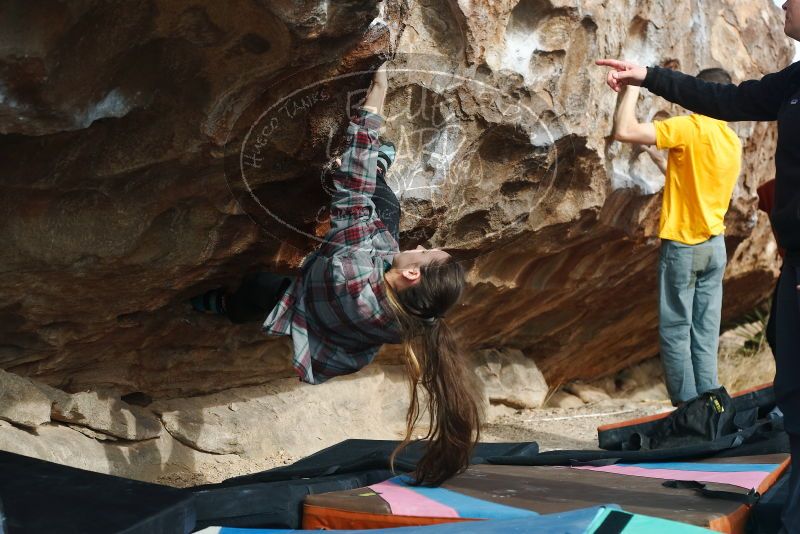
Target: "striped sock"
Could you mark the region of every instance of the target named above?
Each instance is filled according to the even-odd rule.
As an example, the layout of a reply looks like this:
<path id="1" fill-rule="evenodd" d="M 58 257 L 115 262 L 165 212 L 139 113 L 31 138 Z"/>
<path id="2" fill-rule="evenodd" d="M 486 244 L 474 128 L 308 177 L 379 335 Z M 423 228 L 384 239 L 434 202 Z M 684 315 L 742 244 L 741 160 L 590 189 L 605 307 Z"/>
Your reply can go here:
<path id="1" fill-rule="evenodd" d="M 225 314 L 225 293 L 223 289 L 215 289 L 207 292 L 202 295 L 195 296 L 190 301 L 194 310 L 202 313 Z"/>

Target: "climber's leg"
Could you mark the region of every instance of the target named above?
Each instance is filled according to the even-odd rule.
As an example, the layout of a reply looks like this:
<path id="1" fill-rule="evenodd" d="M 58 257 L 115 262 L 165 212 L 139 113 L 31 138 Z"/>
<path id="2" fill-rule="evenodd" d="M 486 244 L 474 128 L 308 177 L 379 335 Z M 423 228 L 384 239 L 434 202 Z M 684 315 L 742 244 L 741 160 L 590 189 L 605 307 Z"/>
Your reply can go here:
<path id="1" fill-rule="evenodd" d="M 192 306 L 197 311 L 216 314 L 225 315 L 234 323 L 238 324 L 252 322 L 263 321 L 279 300 L 283 293 L 288 287 L 291 281 L 289 277 L 266 272 L 250 273 L 245 276 L 240 286 L 235 292 L 228 294 L 222 288 L 212 290 L 191 299 Z"/>
<path id="2" fill-rule="evenodd" d="M 692 268 L 694 255 L 692 246 L 668 240 L 662 238 L 659 266 L 659 328 L 660 354 L 664 369 L 667 388 L 671 399 L 675 407 L 698 396 L 691 357 L 690 336 L 696 276 Z"/>
<path id="3" fill-rule="evenodd" d="M 258 272 L 245 276 L 239 288 L 233 293 L 225 297 L 224 302 L 225 312 L 232 322 L 238 324 L 250 322 L 264 321 L 269 313 L 279 301 L 284 292 L 288 288 L 291 281 L 289 277 L 266 272 Z"/>
<path id="4" fill-rule="evenodd" d="M 376 208 L 376 215 L 385 225 L 395 240 L 399 242 L 400 203 L 397 197 L 393 191 L 388 185 L 385 179 L 387 173 L 395 159 L 396 155 L 396 147 L 392 142 L 383 140 L 379 149 L 376 170 L 376 187 L 372 198 Z"/>
<path id="5" fill-rule="evenodd" d="M 400 203 L 397 197 L 393 191 L 387 184 L 383 177 L 379 174 L 376 180 L 376 188 L 372 200 L 375 205 L 377 217 L 383 222 L 395 240 L 399 242 Z"/>
<path id="6" fill-rule="evenodd" d="M 198 312 L 225 315 L 225 307 L 224 302 L 225 290 L 221 288 L 208 291 L 204 294 L 198 295 L 190 299 L 190 302 L 194 310 Z"/>

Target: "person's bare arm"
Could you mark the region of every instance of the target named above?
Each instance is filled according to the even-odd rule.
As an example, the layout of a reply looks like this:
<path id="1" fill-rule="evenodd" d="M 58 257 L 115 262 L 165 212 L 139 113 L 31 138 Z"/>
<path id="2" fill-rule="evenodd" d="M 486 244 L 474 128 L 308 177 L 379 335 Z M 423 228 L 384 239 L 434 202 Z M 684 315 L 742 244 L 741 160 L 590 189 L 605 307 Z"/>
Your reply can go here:
<path id="1" fill-rule="evenodd" d="M 639 95 L 639 88 L 635 86 L 626 86 L 621 91 L 618 98 L 618 103 L 614 118 L 613 136 L 615 140 L 630 143 L 636 143 L 646 145 L 652 145 L 656 143 L 656 131 L 653 123 L 640 123 L 637 119 L 635 113 L 635 108 Z"/>
<path id="2" fill-rule="evenodd" d="M 667 161 L 659 151 L 655 147 L 646 145 L 641 148 L 646 152 L 653 162 L 662 172 L 666 174 L 667 165 Z"/>
<path id="3" fill-rule="evenodd" d="M 369 111 L 381 115 L 383 114 L 383 107 L 388 87 L 388 79 L 384 63 L 374 73 L 372 82 L 367 91 L 367 95 L 363 107 Z"/>

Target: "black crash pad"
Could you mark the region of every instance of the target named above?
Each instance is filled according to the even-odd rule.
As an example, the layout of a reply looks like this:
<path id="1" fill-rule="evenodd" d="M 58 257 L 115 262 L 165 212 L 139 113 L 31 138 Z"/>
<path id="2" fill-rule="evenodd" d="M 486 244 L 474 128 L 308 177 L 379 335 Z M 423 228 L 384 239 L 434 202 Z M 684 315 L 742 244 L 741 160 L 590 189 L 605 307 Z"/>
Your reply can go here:
<path id="1" fill-rule="evenodd" d="M 5 533 L 57 533 L 105 534 L 117 533 L 134 534 L 171 534 L 192 532 L 195 525 L 193 495 L 188 491 L 74 468 L 6 452 L 0 450 L 0 500 L 2 507 L 0 514 L 0 533 L 5 520 Z"/>

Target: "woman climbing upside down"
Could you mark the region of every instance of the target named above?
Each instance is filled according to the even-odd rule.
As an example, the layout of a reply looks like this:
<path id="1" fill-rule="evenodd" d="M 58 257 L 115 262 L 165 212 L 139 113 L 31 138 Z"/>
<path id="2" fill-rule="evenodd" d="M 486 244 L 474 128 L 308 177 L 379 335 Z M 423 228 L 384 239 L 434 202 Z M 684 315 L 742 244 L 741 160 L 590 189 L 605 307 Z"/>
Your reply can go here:
<path id="1" fill-rule="evenodd" d="M 296 279 L 261 272 L 247 277 L 235 293 L 227 295 L 217 289 L 193 300 L 195 309 L 225 314 L 236 323 L 262 319 L 267 313 L 264 329 L 268 334 L 292 336 L 295 368 L 303 381 L 317 385 L 332 377 L 353 373 L 371 362 L 383 343 L 402 343 L 412 386 L 412 398 L 407 415 L 406 438 L 395 453 L 408 444 L 421 412 L 417 386 L 424 388 L 430 421 L 426 453 L 418 463 L 415 476 L 418 483 L 437 485 L 466 468 L 479 432 L 479 412 L 476 395 L 443 315 L 459 301 L 464 284 L 464 270 L 444 250 L 419 248 L 402 252 L 398 251 L 399 203 L 383 176 L 394 158 L 394 146 L 379 142 L 378 131 L 383 123 L 382 110 L 388 84 L 383 66 L 375 73 L 365 101 L 348 126 L 348 146 L 336 171 L 330 209 L 331 226 L 321 246 L 305 260 Z"/>

